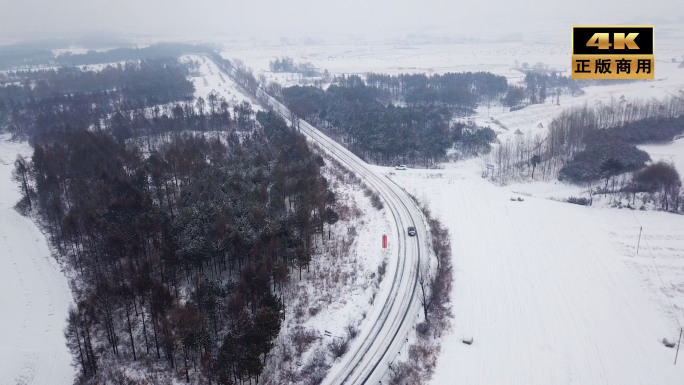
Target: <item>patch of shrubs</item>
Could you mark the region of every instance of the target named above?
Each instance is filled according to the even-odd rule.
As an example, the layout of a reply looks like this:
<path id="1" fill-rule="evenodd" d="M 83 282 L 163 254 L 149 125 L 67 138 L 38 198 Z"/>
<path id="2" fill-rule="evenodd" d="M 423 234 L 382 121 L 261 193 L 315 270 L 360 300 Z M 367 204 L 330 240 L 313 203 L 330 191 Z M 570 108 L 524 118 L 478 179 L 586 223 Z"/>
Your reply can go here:
<path id="1" fill-rule="evenodd" d="M 587 198 L 582 197 L 578 197 L 570 196 L 566 201 L 566 202 L 574 204 L 582 205 L 586 206 L 590 205 L 590 200 Z"/>
<path id="2" fill-rule="evenodd" d="M 602 142 L 588 144 L 586 149 L 574 155 L 572 159 L 563 166 L 559 173 L 559 179 L 569 181 L 575 183 L 580 183 L 599 180 L 625 172 L 635 171 L 641 169 L 650 158 L 646 152 L 639 149 L 633 145 L 620 141 Z"/>
<path id="3" fill-rule="evenodd" d="M 628 123 L 620 127 L 614 128 L 610 130 L 611 134 L 623 141 L 634 144 L 651 143 L 659 143 L 671 141 L 679 135 L 684 134 L 684 115 L 674 118 L 670 117 L 666 118 L 650 118 Z"/>

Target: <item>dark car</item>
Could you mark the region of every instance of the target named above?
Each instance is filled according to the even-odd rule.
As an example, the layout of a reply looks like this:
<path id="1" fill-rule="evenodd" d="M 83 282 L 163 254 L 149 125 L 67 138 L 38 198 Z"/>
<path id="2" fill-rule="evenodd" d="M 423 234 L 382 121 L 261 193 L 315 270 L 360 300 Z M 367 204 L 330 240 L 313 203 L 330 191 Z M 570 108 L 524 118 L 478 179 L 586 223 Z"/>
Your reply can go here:
<path id="1" fill-rule="evenodd" d="M 412 226 L 410 227 L 408 227 L 407 231 L 409 236 L 415 236 L 417 233 L 416 228 Z"/>

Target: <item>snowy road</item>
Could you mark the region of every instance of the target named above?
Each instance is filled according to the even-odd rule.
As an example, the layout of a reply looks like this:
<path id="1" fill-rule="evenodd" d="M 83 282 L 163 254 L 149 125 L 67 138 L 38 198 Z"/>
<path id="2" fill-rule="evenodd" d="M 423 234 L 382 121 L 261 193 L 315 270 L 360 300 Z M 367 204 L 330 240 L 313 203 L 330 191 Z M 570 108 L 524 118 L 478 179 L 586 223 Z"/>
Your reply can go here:
<path id="1" fill-rule="evenodd" d="M 682 384 L 684 365 L 673 366 L 674 351 L 663 346 L 662 338 L 677 339 L 679 323 L 661 310 L 662 304 L 644 287 L 653 283 L 651 271 L 633 269 L 634 256 L 621 250 L 623 241 L 631 244 L 639 229 L 631 213 L 629 218 L 615 221 L 614 211 L 597 211 L 584 207 L 530 197 L 521 202 L 509 200 L 514 194 L 479 177 L 480 164 L 475 160 L 458 164 L 455 170 L 410 170 L 399 173 L 392 179 L 422 200 L 429 202 L 432 210 L 451 231 L 455 282 L 451 296 L 454 316 L 452 333 L 445 338 L 432 384 Z M 400 188 L 388 184 L 383 175 L 388 169 L 370 167 L 343 148 L 302 121 L 301 130 L 365 179 L 369 185 L 381 193 L 398 225 L 394 241 L 401 249 L 393 250 L 397 263 L 388 274 L 395 277 L 391 290 L 379 293 L 381 303 L 369 317 L 362 332 L 346 355 L 331 370 L 324 383 L 378 383 L 387 371 L 387 366 L 402 348 L 403 336 L 413 322 L 399 322 L 417 316 L 419 304 L 408 295 L 415 287 L 415 280 L 403 280 L 402 268 L 415 275 L 407 261 L 412 257 L 412 247 L 420 246 L 420 257 L 428 255 L 424 243 L 406 245 L 407 237 L 402 233 L 407 221 L 413 220 L 419 227 L 419 239 L 425 240 L 424 228 L 419 213 L 411 214 L 413 205 Z M 522 111 L 526 116 L 511 115 L 506 122 L 510 129 L 536 127 L 542 116 L 545 128 L 552 115 L 541 106 Z M 683 239 L 681 216 L 671 216 L 676 239 Z M 673 261 L 681 259 L 681 245 L 679 241 L 670 247 Z M 282 105 L 269 98 L 269 103 L 285 117 L 290 116 Z M 614 239 L 618 226 L 631 237 L 625 241 Z M 475 342 L 466 346 L 460 341 L 472 338 Z"/>
<path id="2" fill-rule="evenodd" d="M 394 234 L 388 234 L 394 261 L 390 260 L 387 275 L 393 277 L 392 283 L 379 292 L 374 302 L 382 306 L 375 306 L 362 324 L 360 334 L 351 342 L 349 350 L 331 369 L 323 384 L 348 384 L 379 383 L 387 374 L 390 366 L 405 347 L 408 336 L 419 315 L 420 306 L 417 295 L 418 278 L 420 269 L 426 265 L 429 254 L 427 243 L 427 233 L 422 214 L 408 195 L 390 180 L 372 170 L 366 163 L 341 145 L 321 133 L 302 119 L 300 123 L 300 131 L 355 173 L 382 197 L 395 222 Z M 271 107 L 287 120 L 290 115 L 286 107 L 260 90 L 258 97 L 266 101 Z M 408 226 L 417 227 L 417 237 L 409 237 L 406 232 Z"/>
<path id="3" fill-rule="evenodd" d="M 60 385 L 73 383 L 74 374 L 63 334 L 71 293 L 66 280 L 55 261 L 50 254 L 45 237 L 31 220 L 20 215 L 12 207 L 21 197 L 11 178 L 11 171 L 17 154 L 30 155 L 32 149 L 25 143 L 7 142 L 7 135 L 1 135 L 0 140 L 0 367 L 0 385 Z"/>
<path id="4" fill-rule="evenodd" d="M 383 198 L 395 221 L 396 232 L 393 236 L 397 247 L 393 250 L 396 260 L 390 273 L 394 278 L 389 289 L 380 293 L 380 298 L 376 301 L 383 306 L 376 306 L 363 324 L 361 333 L 352 343 L 350 350 L 330 371 L 322 384 L 376 384 L 384 378 L 390 365 L 401 352 L 405 345 L 408 334 L 419 316 L 420 306 L 416 292 L 418 281 L 419 269 L 427 263 L 428 253 L 426 226 L 422 214 L 408 195 L 399 187 L 391 181 L 372 170 L 366 163 L 341 145 L 323 134 L 308 123 L 302 120 L 299 129 L 309 138 L 327 151 L 360 177 Z M 260 90 L 260 97 L 267 98 L 269 104 L 286 119 L 290 115 L 286 107 Z M 415 226 L 418 232 L 416 237 L 409 237 L 405 229 L 410 226 Z"/>

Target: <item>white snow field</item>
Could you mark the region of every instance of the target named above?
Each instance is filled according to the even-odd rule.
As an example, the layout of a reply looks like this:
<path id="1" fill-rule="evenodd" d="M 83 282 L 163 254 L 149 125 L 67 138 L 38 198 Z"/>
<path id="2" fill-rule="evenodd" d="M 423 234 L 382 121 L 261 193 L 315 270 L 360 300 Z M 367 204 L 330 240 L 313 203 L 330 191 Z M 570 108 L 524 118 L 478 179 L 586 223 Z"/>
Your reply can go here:
<path id="1" fill-rule="evenodd" d="M 252 100 L 242 92 L 239 89 L 238 85 L 228 76 L 222 72 L 214 62 L 205 56 L 193 55 L 185 55 L 181 57 L 181 61 L 186 62 L 194 62 L 199 63 L 198 72 L 188 79 L 192 82 L 195 88 L 195 99 L 202 97 L 205 101 L 208 95 L 213 91 L 223 98 L 232 106 L 242 103 L 244 101 L 248 101 L 257 112 L 260 108 L 257 102 Z"/>
<path id="2" fill-rule="evenodd" d="M 439 38 L 414 41 L 407 39 L 390 39 L 373 36 L 342 39 L 320 37 L 320 39 L 287 42 L 224 39 L 222 55 L 227 58 L 238 58 L 254 70 L 255 75 L 262 73 L 270 80 L 278 80 L 284 87 L 300 81 L 299 74 L 271 73 L 268 63 L 275 58 L 290 57 L 297 63 L 311 62 L 320 72 L 327 69 L 331 75 L 350 74 L 362 74 L 373 72 L 394 74 L 405 73 L 425 73 L 429 75 L 435 73 L 475 71 L 488 71 L 508 78 L 509 83 L 516 83 L 526 76 L 513 68 L 517 65 L 521 67 L 526 63 L 531 68 L 539 63 L 564 75 L 569 76 L 571 61 L 570 24 L 565 31 L 556 28 L 553 34 L 540 33 L 527 35 L 519 40 L 507 42 L 488 42 L 450 41 Z M 683 76 L 673 73 L 669 68 L 676 68 L 683 58 L 684 50 L 681 39 L 684 34 L 684 26 L 680 23 L 662 23 L 655 26 L 655 80 L 651 82 L 623 83 L 616 86 L 622 93 L 641 89 L 640 84 L 647 84 L 647 89 L 652 85 L 654 90 Z M 642 93 L 639 97 L 648 98 L 653 92 Z"/>
<path id="3" fill-rule="evenodd" d="M 648 153 L 654 162 L 660 161 L 661 160 L 673 164 L 681 176 L 684 176 L 684 138 L 680 138 L 666 144 L 657 144 L 639 145 L 638 147 Z"/>
<path id="4" fill-rule="evenodd" d="M 448 226 L 452 237 L 454 280 L 452 295 L 453 311 L 453 331 L 443 341 L 433 384 L 680 384 L 684 382 L 684 362 L 674 366 L 675 350 L 666 348 L 661 339 L 677 340 L 680 322 L 684 321 L 684 216 L 662 213 L 592 208 L 526 196 L 522 202 L 509 199 L 518 196 L 509 189 L 495 186 L 480 177 L 478 161 L 470 160 L 447 170 L 409 170 L 395 175 L 395 180 L 419 198 L 427 201 L 433 212 Z M 635 254 L 640 224 L 644 226 L 640 255 Z M 472 345 L 463 344 L 462 339 L 474 340 Z"/>
<path id="5" fill-rule="evenodd" d="M 12 208 L 20 198 L 19 191 L 11 180 L 11 173 L 17 154 L 30 156 L 31 150 L 27 143 L 7 142 L 8 135 L 0 135 L 0 385 L 53 385 L 72 384 L 75 375 L 71 362 L 71 356 L 65 344 L 63 333 L 71 297 L 71 293 L 66 279 L 50 252 L 45 237 L 30 218 L 22 217 Z"/>

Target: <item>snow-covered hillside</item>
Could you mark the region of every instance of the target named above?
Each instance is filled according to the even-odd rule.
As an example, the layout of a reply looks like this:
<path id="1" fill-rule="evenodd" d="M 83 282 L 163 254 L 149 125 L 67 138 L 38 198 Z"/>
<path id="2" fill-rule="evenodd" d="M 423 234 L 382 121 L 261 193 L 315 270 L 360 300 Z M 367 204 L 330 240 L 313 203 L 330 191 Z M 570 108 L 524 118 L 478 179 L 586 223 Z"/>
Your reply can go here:
<path id="1" fill-rule="evenodd" d="M 0 142 L 0 385 L 60 385 L 73 383 L 74 373 L 71 364 L 71 356 L 67 349 L 63 335 L 71 294 L 67 281 L 51 254 L 44 236 L 30 218 L 22 217 L 12 208 L 20 198 L 15 183 L 11 181 L 11 174 L 17 154 L 30 156 L 32 149 L 25 143 L 7 142 L 8 135 L 0 135 Z"/>

